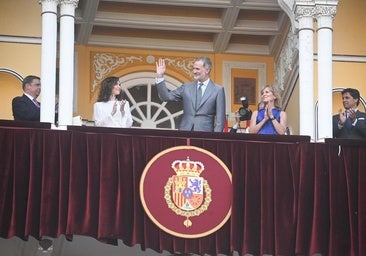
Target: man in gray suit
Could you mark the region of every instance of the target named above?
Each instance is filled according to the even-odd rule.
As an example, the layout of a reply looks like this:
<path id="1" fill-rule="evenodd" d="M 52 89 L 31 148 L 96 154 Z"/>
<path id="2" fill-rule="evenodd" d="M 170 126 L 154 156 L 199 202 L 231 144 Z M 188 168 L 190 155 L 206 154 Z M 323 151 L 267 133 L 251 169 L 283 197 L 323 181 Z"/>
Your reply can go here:
<path id="1" fill-rule="evenodd" d="M 156 64 L 156 71 L 157 75 L 156 80 L 156 85 L 160 99 L 164 101 L 183 101 L 183 117 L 179 129 L 182 130 L 194 131 L 223 132 L 226 114 L 225 107 L 225 96 L 224 87 L 218 85 L 211 81 L 209 76 L 212 68 L 212 64 L 209 58 L 205 57 L 199 57 L 194 62 L 193 70 L 194 82 L 185 83 L 176 89 L 169 91 L 166 86 L 164 78 L 164 74 L 166 70 L 165 60 L 160 58 Z"/>

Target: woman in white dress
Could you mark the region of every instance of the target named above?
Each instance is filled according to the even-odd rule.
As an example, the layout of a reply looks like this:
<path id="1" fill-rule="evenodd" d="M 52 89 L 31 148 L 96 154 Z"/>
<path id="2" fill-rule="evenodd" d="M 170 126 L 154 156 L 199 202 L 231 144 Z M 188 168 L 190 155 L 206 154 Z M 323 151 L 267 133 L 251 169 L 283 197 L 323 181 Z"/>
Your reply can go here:
<path id="1" fill-rule="evenodd" d="M 131 127 L 133 122 L 129 102 L 123 98 L 121 85 L 118 77 L 107 77 L 102 81 L 97 101 L 94 105 L 94 111 L 93 118 L 96 126 L 109 127 L 114 127 L 127 128 Z"/>

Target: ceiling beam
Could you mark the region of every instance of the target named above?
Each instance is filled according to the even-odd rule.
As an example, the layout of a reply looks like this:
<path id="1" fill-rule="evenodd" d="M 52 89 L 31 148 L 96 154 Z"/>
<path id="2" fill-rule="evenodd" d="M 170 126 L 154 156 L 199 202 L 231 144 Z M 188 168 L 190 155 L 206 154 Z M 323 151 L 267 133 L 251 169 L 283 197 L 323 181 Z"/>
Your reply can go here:
<path id="1" fill-rule="evenodd" d="M 213 44 L 214 50 L 216 52 L 220 52 L 220 53 L 225 51 L 229 43 L 231 35 L 232 34 L 228 32 L 235 26 L 235 24 L 239 14 L 240 9 L 235 6 L 228 8 L 224 10 L 222 17 L 222 26 L 223 32 L 218 33 L 216 37 L 215 36 Z M 239 4 L 243 1 L 241 0 L 232 0 L 233 5 Z"/>
<path id="2" fill-rule="evenodd" d="M 93 28 L 93 20 L 95 19 L 97 12 L 99 4 L 99 0 L 95 0 L 91 1 L 86 0 L 86 1 L 81 2 L 86 5 L 82 8 L 82 13 L 76 13 L 76 20 L 78 20 L 78 24 L 80 24 L 79 30 L 77 31 L 76 40 L 78 43 L 83 44 L 87 44 Z"/>

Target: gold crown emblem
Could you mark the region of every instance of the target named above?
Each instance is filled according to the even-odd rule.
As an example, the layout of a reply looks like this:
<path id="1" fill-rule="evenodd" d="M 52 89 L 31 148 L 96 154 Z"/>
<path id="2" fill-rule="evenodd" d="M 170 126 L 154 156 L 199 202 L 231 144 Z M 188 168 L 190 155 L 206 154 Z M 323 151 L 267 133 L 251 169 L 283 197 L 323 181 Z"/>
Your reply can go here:
<path id="1" fill-rule="evenodd" d="M 176 172 L 178 176 L 200 176 L 204 169 L 204 165 L 200 162 L 196 161 L 191 161 L 188 156 L 186 160 L 177 160 L 172 163 L 172 167 L 175 172 Z"/>

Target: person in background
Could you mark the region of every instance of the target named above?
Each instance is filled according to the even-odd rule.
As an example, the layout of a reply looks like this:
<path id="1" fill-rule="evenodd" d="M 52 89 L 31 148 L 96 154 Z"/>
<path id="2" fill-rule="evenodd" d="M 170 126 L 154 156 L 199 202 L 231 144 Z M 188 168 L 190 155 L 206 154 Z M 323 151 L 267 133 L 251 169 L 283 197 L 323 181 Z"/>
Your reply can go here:
<path id="1" fill-rule="evenodd" d="M 107 77 L 102 81 L 97 101 L 94 105 L 94 109 L 93 118 L 96 126 L 128 128 L 132 126 L 133 122 L 129 102 L 123 98 L 121 85 L 118 77 Z"/>
<path id="2" fill-rule="evenodd" d="M 261 100 L 258 106 L 258 110 L 253 111 L 251 118 L 249 129 L 249 133 L 260 134 L 265 134 L 282 135 L 286 134 L 287 128 L 287 116 L 286 112 L 282 111 L 280 107 L 280 99 L 272 85 L 266 85 L 261 91 Z"/>
<path id="3" fill-rule="evenodd" d="M 22 83 L 23 95 L 13 98 L 12 103 L 12 109 L 14 120 L 19 121 L 40 121 L 40 104 L 37 99 L 41 92 L 41 84 L 40 77 L 32 75 L 29 75 L 24 78 Z"/>
<path id="4" fill-rule="evenodd" d="M 166 70 L 165 60 L 160 58 L 156 64 L 156 85 L 160 99 L 164 101 L 183 101 L 183 116 L 178 130 L 217 132 L 223 132 L 226 117 L 225 106 L 225 96 L 224 87 L 216 84 L 210 79 L 210 73 L 212 68 L 212 64 L 210 59 L 206 57 L 200 57 L 195 59 L 193 67 L 193 76 L 195 81 L 182 84 L 179 88 L 170 91 L 167 89 L 164 77 L 163 77 Z"/>
<path id="5" fill-rule="evenodd" d="M 347 88 L 342 91 L 342 100 L 343 106 L 346 110 L 339 109 L 339 114 L 333 116 L 333 137 L 338 138 L 361 139 L 366 138 L 366 113 L 362 112 L 358 110 L 358 106 L 360 101 L 360 94 L 358 90 L 351 88 Z"/>
<path id="6" fill-rule="evenodd" d="M 237 133 L 239 131 L 244 131 L 241 133 L 248 133 L 249 127 L 245 127 L 245 129 L 241 129 L 243 128 L 240 126 L 241 121 L 240 118 L 239 110 L 235 112 L 235 123 L 231 128 L 229 132 L 232 133 Z"/>

